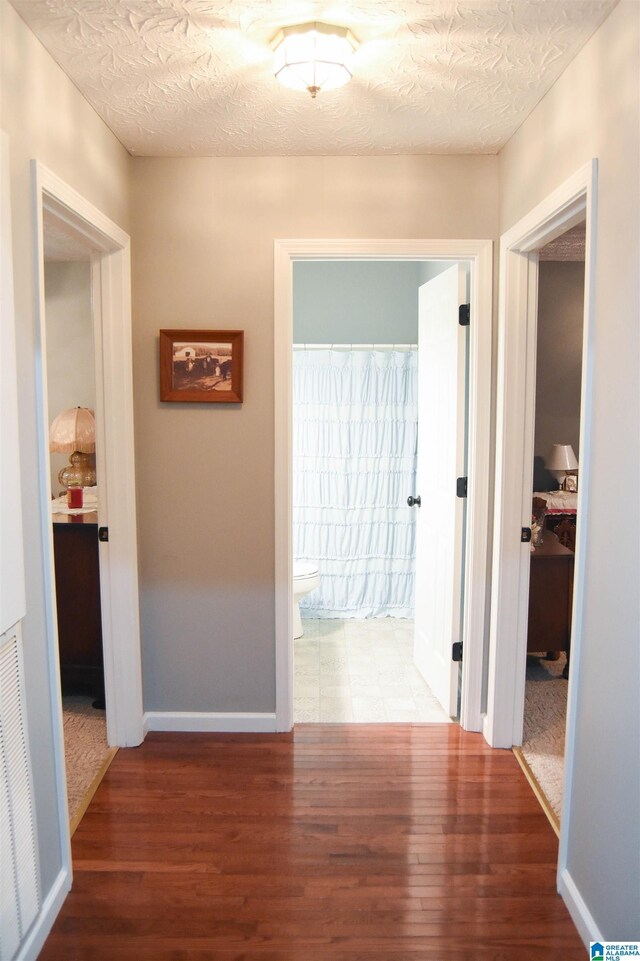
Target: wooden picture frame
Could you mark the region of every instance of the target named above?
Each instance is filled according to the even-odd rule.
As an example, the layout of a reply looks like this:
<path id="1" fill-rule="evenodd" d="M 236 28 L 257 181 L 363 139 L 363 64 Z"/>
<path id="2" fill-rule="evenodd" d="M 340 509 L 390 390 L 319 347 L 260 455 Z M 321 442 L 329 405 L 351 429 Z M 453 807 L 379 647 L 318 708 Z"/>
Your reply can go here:
<path id="1" fill-rule="evenodd" d="M 160 400 L 168 402 L 225 403 L 241 403 L 243 394 L 243 348 L 244 332 L 237 330 L 163 329 L 159 331 L 160 389 Z"/>

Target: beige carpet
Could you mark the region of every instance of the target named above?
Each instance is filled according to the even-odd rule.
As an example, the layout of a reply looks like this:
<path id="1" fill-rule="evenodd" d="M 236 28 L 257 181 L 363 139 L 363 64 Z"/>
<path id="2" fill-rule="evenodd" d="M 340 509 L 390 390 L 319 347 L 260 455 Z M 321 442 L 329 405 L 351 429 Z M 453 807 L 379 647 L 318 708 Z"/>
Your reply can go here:
<path id="1" fill-rule="evenodd" d="M 92 698 L 81 696 L 63 697 L 63 712 L 66 770 L 69 813 L 69 819 L 73 827 L 85 810 L 97 777 L 103 773 L 115 752 L 107 745 L 105 711 L 92 708 Z"/>
<path id="2" fill-rule="evenodd" d="M 563 793 L 564 755 L 567 691 L 568 682 L 561 677 L 566 661 L 565 655 L 561 654 L 559 661 L 549 661 L 534 655 L 528 655 L 525 694 L 524 729 L 522 752 L 533 774 L 556 816 L 560 818 Z"/>

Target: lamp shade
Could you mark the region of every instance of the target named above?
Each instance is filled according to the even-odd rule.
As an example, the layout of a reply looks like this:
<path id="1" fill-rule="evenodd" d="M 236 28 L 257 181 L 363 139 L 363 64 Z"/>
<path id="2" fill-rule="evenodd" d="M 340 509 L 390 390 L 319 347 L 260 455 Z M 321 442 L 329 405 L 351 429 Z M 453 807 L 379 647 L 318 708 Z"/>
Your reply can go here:
<path id="1" fill-rule="evenodd" d="M 84 453 L 95 453 L 95 423 L 94 412 L 88 408 L 77 407 L 64 410 L 53 421 L 50 428 L 50 437 L 49 450 L 55 452 L 72 453 L 78 451 Z"/>
<path id="2" fill-rule="evenodd" d="M 350 61 L 358 42 L 348 29 L 318 22 L 312 22 L 283 28 L 273 40 L 275 76 L 284 86 L 299 90 L 308 90 L 314 99 L 319 90 L 335 89 L 347 83 L 351 78 Z"/>
<path id="3" fill-rule="evenodd" d="M 546 467 L 550 470 L 555 471 L 569 471 L 578 469 L 579 466 L 578 461 L 571 445 L 567 444 L 554 444 L 547 459 Z"/>

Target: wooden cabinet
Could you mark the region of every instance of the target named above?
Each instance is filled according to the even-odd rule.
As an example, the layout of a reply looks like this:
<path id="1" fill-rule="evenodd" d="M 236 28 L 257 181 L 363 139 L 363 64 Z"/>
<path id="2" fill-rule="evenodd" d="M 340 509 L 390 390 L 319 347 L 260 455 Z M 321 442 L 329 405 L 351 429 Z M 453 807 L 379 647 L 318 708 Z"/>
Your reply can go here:
<path id="1" fill-rule="evenodd" d="M 566 651 L 568 660 L 570 648 L 572 595 L 573 587 L 574 553 L 560 544 L 555 535 L 547 531 L 542 545 L 536 548 L 531 555 L 527 652 Z"/>
<path id="2" fill-rule="evenodd" d="M 53 514 L 54 550 L 60 662 L 63 694 L 89 692 L 96 700 L 95 706 L 104 706 L 104 673 L 103 664 L 97 516 L 95 512 L 78 515 Z"/>

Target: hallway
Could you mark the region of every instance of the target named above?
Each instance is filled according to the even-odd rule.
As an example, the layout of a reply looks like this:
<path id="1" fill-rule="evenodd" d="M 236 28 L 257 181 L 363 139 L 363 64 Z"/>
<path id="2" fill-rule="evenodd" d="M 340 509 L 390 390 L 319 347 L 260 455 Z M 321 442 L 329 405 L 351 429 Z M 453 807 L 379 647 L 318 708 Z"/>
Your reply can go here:
<path id="1" fill-rule="evenodd" d="M 511 751 L 492 751 L 479 735 L 466 733 L 456 725 L 305 725 L 288 734 L 150 734 L 141 747 L 118 752 L 73 839 L 74 885 L 41 955 L 41 961 L 332 961 L 466 961 L 470 958 L 515 961 L 547 958 L 582 961 L 585 950 L 555 886 L 557 841 Z"/>

